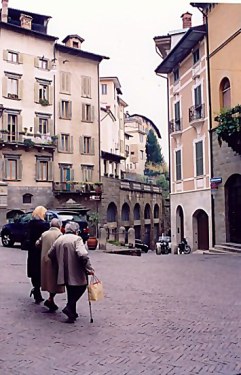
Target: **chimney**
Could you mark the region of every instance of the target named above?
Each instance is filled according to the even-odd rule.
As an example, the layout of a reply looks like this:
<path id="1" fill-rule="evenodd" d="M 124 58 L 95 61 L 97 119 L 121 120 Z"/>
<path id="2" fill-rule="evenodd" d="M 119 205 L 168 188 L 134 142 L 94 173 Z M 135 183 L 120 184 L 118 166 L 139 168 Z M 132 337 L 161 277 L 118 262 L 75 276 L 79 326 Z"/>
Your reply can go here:
<path id="1" fill-rule="evenodd" d="M 184 29 L 192 27 L 192 14 L 188 12 L 185 13 L 181 15 L 182 21 L 182 25 L 183 23 L 182 28 Z"/>
<path id="2" fill-rule="evenodd" d="M 1 17 L 1 22 L 6 22 L 7 24 L 8 20 L 8 0 L 2 0 L 2 4 Z"/>
<path id="3" fill-rule="evenodd" d="M 21 27 L 23 28 L 31 30 L 32 26 L 32 20 L 33 18 L 31 16 L 23 14 L 22 13 L 20 17 Z"/>

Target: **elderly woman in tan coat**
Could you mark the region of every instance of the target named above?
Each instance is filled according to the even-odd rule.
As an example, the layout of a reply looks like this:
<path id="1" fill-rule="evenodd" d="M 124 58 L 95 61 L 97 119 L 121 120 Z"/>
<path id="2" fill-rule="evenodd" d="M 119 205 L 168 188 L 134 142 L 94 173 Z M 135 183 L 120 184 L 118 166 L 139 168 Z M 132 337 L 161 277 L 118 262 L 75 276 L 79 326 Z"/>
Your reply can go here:
<path id="1" fill-rule="evenodd" d="M 55 304 L 54 299 L 56 293 L 65 293 L 65 287 L 57 285 L 57 270 L 55 265 L 53 264 L 48 256 L 48 252 L 51 247 L 55 241 L 58 237 L 62 236 L 60 229 L 62 224 L 59 219 L 53 218 L 50 224 L 50 229 L 44 232 L 36 243 L 36 244 L 41 250 L 41 290 L 49 292 L 49 297 L 44 303 L 45 306 L 49 308 L 50 311 L 56 311 L 59 307 Z"/>

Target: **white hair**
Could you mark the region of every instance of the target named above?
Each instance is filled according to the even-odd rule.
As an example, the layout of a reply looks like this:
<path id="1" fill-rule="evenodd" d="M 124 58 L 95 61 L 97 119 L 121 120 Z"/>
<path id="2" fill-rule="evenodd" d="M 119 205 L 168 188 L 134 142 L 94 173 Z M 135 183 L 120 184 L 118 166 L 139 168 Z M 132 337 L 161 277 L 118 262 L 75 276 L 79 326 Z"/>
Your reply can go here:
<path id="1" fill-rule="evenodd" d="M 75 222 L 71 222 L 71 221 L 67 223 L 65 227 L 65 233 L 77 233 L 79 230 L 79 224 Z"/>
<path id="2" fill-rule="evenodd" d="M 50 223 L 50 227 L 54 227 L 61 228 L 62 224 L 62 221 L 61 220 L 57 218 L 53 218 Z"/>

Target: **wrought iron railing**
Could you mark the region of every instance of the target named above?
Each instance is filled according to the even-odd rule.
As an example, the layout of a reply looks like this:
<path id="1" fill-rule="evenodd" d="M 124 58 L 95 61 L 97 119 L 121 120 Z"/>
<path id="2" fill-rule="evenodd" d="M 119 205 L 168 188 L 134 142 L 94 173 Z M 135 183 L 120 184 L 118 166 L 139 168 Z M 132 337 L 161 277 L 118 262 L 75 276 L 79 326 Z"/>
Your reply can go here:
<path id="1" fill-rule="evenodd" d="M 199 120 L 204 118 L 205 116 L 205 105 L 203 104 L 199 104 L 201 105 L 196 105 L 189 108 L 189 121 L 190 123 L 196 120 Z"/>
<path id="2" fill-rule="evenodd" d="M 169 122 L 169 127 L 170 133 L 182 131 L 182 120 L 180 119 L 174 119 Z"/>

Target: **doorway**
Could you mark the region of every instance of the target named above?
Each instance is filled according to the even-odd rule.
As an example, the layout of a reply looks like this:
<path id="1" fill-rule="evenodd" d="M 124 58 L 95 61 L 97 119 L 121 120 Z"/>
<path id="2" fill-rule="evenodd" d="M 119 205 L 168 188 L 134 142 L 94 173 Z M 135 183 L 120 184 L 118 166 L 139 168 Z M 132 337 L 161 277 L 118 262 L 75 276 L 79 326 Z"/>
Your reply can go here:
<path id="1" fill-rule="evenodd" d="M 225 205 L 226 219 L 227 237 L 227 241 L 235 243 L 241 243 L 241 232 L 240 228 L 241 216 L 241 175 L 237 174 L 233 174 L 227 181 L 225 185 Z"/>

